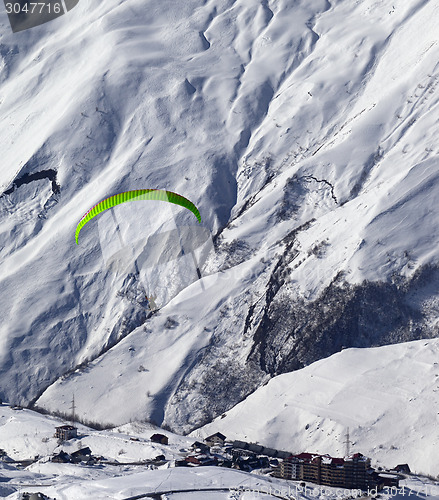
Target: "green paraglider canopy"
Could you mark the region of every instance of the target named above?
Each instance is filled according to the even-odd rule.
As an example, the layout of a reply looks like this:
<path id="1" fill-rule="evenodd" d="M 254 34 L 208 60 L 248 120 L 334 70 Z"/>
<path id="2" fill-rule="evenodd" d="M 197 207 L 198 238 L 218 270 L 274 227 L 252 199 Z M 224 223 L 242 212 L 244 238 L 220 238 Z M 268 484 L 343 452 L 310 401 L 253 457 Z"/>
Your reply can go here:
<path id="1" fill-rule="evenodd" d="M 86 223 L 100 213 L 119 204 L 130 201 L 143 200 L 154 200 L 165 201 L 185 207 L 193 213 L 197 218 L 199 223 L 201 223 L 201 219 L 200 214 L 196 206 L 190 201 L 181 195 L 168 191 L 156 189 L 145 189 L 143 190 L 136 190 L 120 193 L 105 199 L 94 206 L 82 217 L 75 231 L 75 238 L 77 245 L 80 231 Z"/>

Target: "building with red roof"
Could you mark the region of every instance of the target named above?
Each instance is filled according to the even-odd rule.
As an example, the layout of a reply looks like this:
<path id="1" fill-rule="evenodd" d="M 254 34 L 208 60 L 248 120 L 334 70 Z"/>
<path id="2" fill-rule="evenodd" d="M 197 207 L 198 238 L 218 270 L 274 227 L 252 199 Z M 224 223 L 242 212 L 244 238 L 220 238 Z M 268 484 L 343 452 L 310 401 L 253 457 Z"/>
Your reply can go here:
<path id="1" fill-rule="evenodd" d="M 361 453 L 357 453 L 349 457 L 343 458 L 336 458 L 329 455 L 325 455 L 306 453 L 299 453 L 301 454 L 291 455 L 280 464 L 274 475 L 285 479 L 302 480 L 324 485 L 336 487 L 353 488 L 366 489 L 370 484 L 370 459 L 364 457 Z"/>

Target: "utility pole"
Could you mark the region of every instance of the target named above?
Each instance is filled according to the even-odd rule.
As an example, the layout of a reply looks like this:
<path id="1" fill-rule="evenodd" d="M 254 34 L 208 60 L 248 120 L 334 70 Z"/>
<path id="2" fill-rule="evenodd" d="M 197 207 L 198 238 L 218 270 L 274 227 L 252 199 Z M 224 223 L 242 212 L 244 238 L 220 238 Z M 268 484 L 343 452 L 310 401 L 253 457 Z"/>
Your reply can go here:
<path id="1" fill-rule="evenodd" d="M 72 413 L 72 422 L 74 423 L 76 418 L 75 413 L 76 406 L 75 405 L 75 401 L 74 394 L 73 392 L 72 399 L 72 403 L 71 407 Z"/>
<path id="2" fill-rule="evenodd" d="M 347 427 L 346 437 L 345 444 L 346 445 L 345 452 L 345 456 L 348 457 L 349 457 L 350 453 L 350 442 L 349 431 L 349 427 Z"/>

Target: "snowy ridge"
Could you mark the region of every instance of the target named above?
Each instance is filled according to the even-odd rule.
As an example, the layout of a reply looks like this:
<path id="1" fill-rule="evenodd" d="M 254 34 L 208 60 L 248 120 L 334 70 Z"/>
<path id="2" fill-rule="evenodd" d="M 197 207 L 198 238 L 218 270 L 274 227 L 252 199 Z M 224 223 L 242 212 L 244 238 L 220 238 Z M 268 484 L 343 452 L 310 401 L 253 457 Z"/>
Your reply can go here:
<path id="1" fill-rule="evenodd" d="M 218 431 L 224 433 L 228 438 L 254 442 L 278 449 L 287 449 L 295 453 L 307 452 L 328 453 L 333 456 L 345 456 L 346 431 L 349 427 L 352 452 L 359 452 L 371 457 L 375 465 L 391 468 L 400 463 L 409 463 L 412 471 L 436 475 L 439 465 L 435 451 L 439 438 L 437 426 L 437 404 L 439 396 L 439 370 L 438 355 L 439 343 L 436 339 L 367 349 L 347 349 L 324 360 L 320 360 L 300 370 L 275 377 L 225 414 L 190 435 L 197 438 L 204 437 Z"/>

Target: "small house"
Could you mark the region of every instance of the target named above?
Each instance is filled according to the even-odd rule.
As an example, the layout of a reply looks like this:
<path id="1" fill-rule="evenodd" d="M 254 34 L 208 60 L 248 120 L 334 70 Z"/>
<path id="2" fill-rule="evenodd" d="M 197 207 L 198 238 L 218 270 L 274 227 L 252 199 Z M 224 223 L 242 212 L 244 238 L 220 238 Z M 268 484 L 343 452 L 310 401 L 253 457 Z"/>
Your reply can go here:
<path id="1" fill-rule="evenodd" d="M 230 452 L 233 458 L 244 457 L 254 457 L 257 455 L 252 451 L 240 448 L 232 448 Z"/>
<path id="2" fill-rule="evenodd" d="M 205 466 L 216 466 L 218 465 L 218 461 L 217 457 L 203 455 L 197 457 L 200 462 L 200 465 Z"/>
<path id="3" fill-rule="evenodd" d="M 221 456 L 218 460 L 218 466 L 229 468 L 231 468 L 233 463 L 232 462 L 232 461 L 226 458 L 222 457 Z"/>
<path id="4" fill-rule="evenodd" d="M 202 453 L 208 453 L 209 451 L 210 450 L 208 445 L 204 443 L 197 441 L 190 446 L 195 450 L 199 449 L 201 452 Z"/>
<path id="5" fill-rule="evenodd" d="M 92 453 L 90 448 L 89 447 L 85 447 L 85 448 L 80 449 L 72 453 L 71 454 L 71 460 L 73 463 L 86 462 L 90 461 Z"/>
<path id="6" fill-rule="evenodd" d="M 187 464 L 187 465 L 194 466 L 199 466 L 201 463 L 199 459 L 197 457 L 193 456 L 187 456 L 186 458 L 185 456 L 185 460 Z"/>
<path id="7" fill-rule="evenodd" d="M 249 457 L 238 457 L 232 464 L 232 468 L 237 469 L 248 472 L 250 472 L 252 469 L 249 464 Z"/>
<path id="8" fill-rule="evenodd" d="M 269 463 L 269 458 L 265 456 L 259 456 L 258 458 L 259 464 L 259 468 L 269 468 L 270 464 Z"/>
<path id="9" fill-rule="evenodd" d="M 64 451 L 59 451 L 61 452 L 57 454 L 52 457 L 51 461 L 57 463 L 69 463 L 71 462 L 70 455 Z"/>
<path id="10" fill-rule="evenodd" d="M 57 438 L 63 441 L 78 437 L 77 436 L 77 428 L 71 425 L 62 425 L 64 426 L 60 426 L 56 427 L 55 438 Z"/>
<path id="11" fill-rule="evenodd" d="M 21 500 L 48 500 L 49 498 L 44 494 L 39 492 L 35 492 L 31 493 L 24 492 L 21 496 Z"/>
<path id="12" fill-rule="evenodd" d="M 410 468 L 408 464 L 399 464 L 393 469 L 392 470 L 399 473 L 407 474 L 410 474 L 411 472 Z"/>
<path id="13" fill-rule="evenodd" d="M 160 434 L 155 434 L 150 437 L 150 441 L 162 444 L 168 445 L 168 437 L 164 435 Z"/>
<path id="14" fill-rule="evenodd" d="M 214 466 L 218 465 L 218 461 L 216 457 L 213 457 L 205 455 L 200 455 L 194 456 L 190 455 L 185 458 L 185 460 L 189 466 Z"/>
<path id="15" fill-rule="evenodd" d="M 216 445 L 223 446 L 226 439 L 226 436 L 225 436 L 219 432 L 216 432 L 216 433 L 204 439 L 204 440 L 207 445 L 212 447 L 212 446 Z"/>
<path id="16" fill-rule="evenodd" d="M 387 487 L 389 488 L 394 487 L 398 488 L 399 486 L 399 476 L 394 474 L 384 473 L 379 473 L 378 476 L 378 489 L 382 489 L 383 487 Z"/>
<path id="17" fill-rule="evenodd" d="M 187 467 L 189 466 L 188 462 L 184 459 L 180 459 L 182 460 L 175 460 L 175 467 Z"/>
<path id="18" fill-rule="evenodd" d="M 14 460 L 8 456 L 5 450 L 1 449 L 0 450 L 0 462 L 10 462 L 8 463 L 14 462 Z"/>

